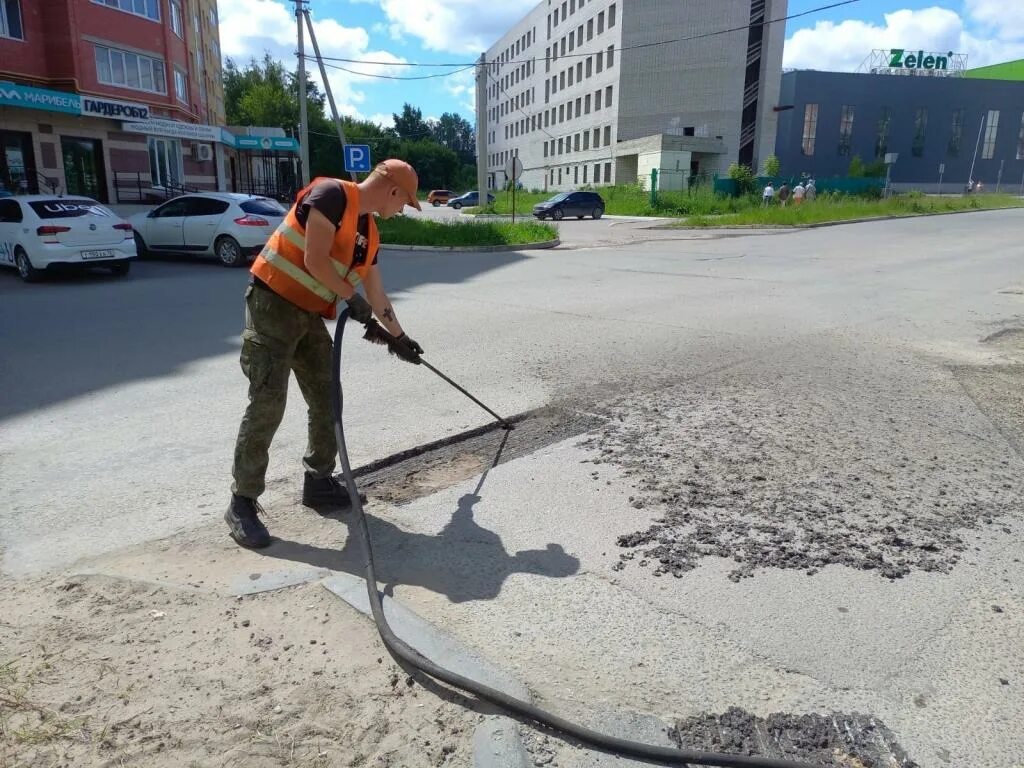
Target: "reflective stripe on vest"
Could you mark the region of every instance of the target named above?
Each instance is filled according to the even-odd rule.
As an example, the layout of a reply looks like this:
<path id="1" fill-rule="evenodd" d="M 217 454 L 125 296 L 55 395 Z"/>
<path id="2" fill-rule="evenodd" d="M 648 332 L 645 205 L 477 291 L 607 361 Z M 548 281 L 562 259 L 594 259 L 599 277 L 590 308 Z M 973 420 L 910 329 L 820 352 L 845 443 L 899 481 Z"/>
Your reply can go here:
<path id="1" fill-rule="evenodd" d="M 332 303 L 337 300 L 337 296 L 310 274 L 294 264 L 267 244 L 260 253 L 261 257 L 276 268 L 323 300 Z"/>

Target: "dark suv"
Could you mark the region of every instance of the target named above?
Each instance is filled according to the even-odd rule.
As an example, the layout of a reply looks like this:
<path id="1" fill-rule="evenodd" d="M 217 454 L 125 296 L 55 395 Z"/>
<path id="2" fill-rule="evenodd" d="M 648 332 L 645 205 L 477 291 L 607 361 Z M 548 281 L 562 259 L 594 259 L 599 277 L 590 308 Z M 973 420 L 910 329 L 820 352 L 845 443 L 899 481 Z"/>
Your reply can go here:
<path id="1" fill-rule="evenodd" d="M 549 217 L 556 220 L 560 220 L 567 216 L 576 216 L 579 220 L 587 216 L 591 216 L 595 219 L 600 219 L 605 209 L 605 203 L 599 194 L 595 192 L 575 191 L 558 194 L 548 200 L 534 206 L 532 215 L 542 220 Z"/>

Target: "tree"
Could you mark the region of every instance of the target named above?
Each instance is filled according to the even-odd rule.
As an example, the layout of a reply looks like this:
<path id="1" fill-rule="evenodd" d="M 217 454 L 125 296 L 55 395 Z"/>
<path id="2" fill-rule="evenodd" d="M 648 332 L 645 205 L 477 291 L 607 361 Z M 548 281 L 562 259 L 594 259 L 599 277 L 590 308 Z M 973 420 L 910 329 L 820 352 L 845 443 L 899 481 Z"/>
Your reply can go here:
<path id="1" fill-rule="evenodd" d="M 427 124 L 422 118 L 422 111 L 418 109 L 405 102 L 401 114 L 393 114 L 394 128 L 399 138 L 407 140 L 417 140 L 430 136 L 432 132 Z"/>
<path id="2" fill-rule="evenodd" d="M 771 154 L 766 159 L 764 165 L 764 171 L 766 176 L 774 178 L 779 176 L 781 171 L 781 163 L 779 159 L 775 154 Z"/>
<path id="3" fill-rule="evenodd" d="M 473 126 L 458 114 L 454 113 L 443 113 L 439 119 L 428 123 L 434 140 L 457 154 L 463 163 L 475 163 L 475 132 Z"/>
<path id="4" fill-rule="evenodd" d="M 735 163 L 729 166 L 727 173 L 730 179 L 736 182 L 738 190 L 741 195 L 749 194 L 753 192 L 755 187 L 755 178 L 752 170 L 749 166 Z"/>
<path id="5" fill-rule="evenodd" d="M 854 155 L 851 159 L 848 170 L 847 176 L 857 178 L 865 176 L 865 167 L 863 161 L 859 155 Z"/>

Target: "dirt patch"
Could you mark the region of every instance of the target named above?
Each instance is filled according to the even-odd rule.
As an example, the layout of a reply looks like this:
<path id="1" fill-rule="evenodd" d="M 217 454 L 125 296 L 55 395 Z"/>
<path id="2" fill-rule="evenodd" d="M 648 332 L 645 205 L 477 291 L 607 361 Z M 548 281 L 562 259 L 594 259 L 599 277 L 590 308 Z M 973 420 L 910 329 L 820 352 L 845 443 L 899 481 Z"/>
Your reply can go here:
<path id="1" fill-rule="evenodd" d="M 4 585 L 4 613 L 0 629 L 0 764 L 14 768 L 57 765 L 168 768 L 219 766 L 280 767 L 467 765 L 471 760 L 472 733 L 479 716 L 413 685 L 378 642 L 373 627 L 316 585 L 238 599 L 162 588 L 118 579 L 94 576 Z"/>
<path id="2" fill-rule="evenodd" d="M 822 768 L 917 768 L 918 764 L 908 757 L 887 728 L 875 718 L 859 714 L 799 715 L 776 713 L 762 719 L 740 708 L 731 708 L 721 715 L 704 714 L 677 721 L 669 735 L 680 748 L 740 755 L 755 755 L 766 758 L 798 760 Z"/>
<path id="3" fill-rule="evenodd" d="M 699 386 L 679 385 L 606 408 L 607 424 L 580 444 L 597 452 L 593 463 L 618 465 L 634 482 L 633 506 L 663 513 L 651 527 L 618 537 L 621 570 L 630 562 L 680 577 L 710 556 L 734 560 L 733 580 L 750 577 L 761 568 L 801 569 L 811 576 L 826 565 L 842 565 L 896 579 L 915 571 L 948 572 L 968 548 L 963 533 L 981 526 L 998 526 L 1001 515 L 1017 510 L 1023 489 L 1020 458 L 990 434 L 951 379 L 900 361 L 874 361 L 822 349 L 812 369 L 781 363 L 742 377 L 720 377 Z"/>

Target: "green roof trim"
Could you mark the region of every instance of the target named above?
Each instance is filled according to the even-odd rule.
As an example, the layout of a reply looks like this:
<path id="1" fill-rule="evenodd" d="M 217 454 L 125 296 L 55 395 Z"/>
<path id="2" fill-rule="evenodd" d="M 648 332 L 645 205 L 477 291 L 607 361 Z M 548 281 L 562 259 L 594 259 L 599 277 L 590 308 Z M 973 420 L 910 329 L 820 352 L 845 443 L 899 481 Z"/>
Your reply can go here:
<path id="1" fill-rule="evenodd" d="M 1013 61 L 964 71 L 964 77 L 968 78 L 1019 81 L 1024 81 L 1024 59 Z"/>

